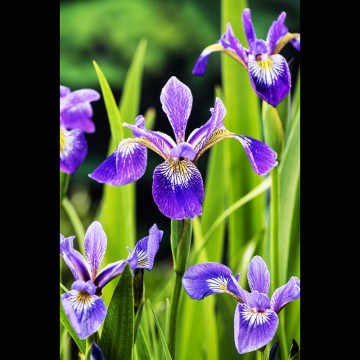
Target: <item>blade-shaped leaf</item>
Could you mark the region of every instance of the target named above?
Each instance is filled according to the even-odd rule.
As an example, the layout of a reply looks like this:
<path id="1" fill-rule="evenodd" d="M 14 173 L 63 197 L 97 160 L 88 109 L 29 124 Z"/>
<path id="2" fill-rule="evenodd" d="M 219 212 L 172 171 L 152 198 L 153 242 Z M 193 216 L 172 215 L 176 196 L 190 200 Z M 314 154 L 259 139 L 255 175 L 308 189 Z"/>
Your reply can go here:
<path id="1" fill-rule="evenodd" d="M 142 360 L 151 360 L 151 356 L 149 351 L 149 347 L 146 340 L 142 327 L 140 325 L 139 330 L 139 332 L 138 337 L 136 343 L 136 347 L 138 358 Z"/>
<path id="2" fill-rule="evenodd" d="M 134 326 L 134 310 L 133 287 L 133 276 L 129 264 L 127 263 L 112 296 L 104 323 L 99 344 L 100 347 L 106 360 L 132 360 L 133 352 Z"/>

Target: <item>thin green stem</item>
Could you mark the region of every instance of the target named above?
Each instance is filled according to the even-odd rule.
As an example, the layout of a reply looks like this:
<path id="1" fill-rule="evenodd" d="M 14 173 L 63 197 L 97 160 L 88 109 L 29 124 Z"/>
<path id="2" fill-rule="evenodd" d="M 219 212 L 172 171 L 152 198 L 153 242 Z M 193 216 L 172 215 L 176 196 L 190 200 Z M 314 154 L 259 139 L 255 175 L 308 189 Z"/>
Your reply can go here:
<path id="1" fill-rule="evenodd" d="M 186 219 L 182 220 L 171 220 L 171 245 L 173 257 L 175 277 L 171 301 L 168 346 L 169 351 L 173 360 L 175 359 L 176 331 L 178 310 L 182 289 L 182 278 L 186 268 L 189 256 L 192 232 L 192 223 L 191 219 Z"/>
<path id="2" fill-rule="evenodd" d="M 271 282 L 272 294 L 278 286 L 278 271 L 279 263 L 278 259 L 279 255 L 278 245 L 279 233 L 279 175 L 278 166 L 271 170 L 271 192 L 270 215 L 270 252 Z"/>
<path id="3" fill-rule="evenodd" d="M 266 345 L 264 346 L 257 351 L 257 360 L 265 360 L 265 349 Z"/>
<path id="4" fill-rule="evenodd" d="M 77 237 L 78 245 L 82 252 L 84 253 L 84 243 L 85 231 L 79 216 L 76 211 L 74 207 L 67 197 L 65 196 L 62 200 L 61 204 L 67 215 L 73 227 Z"/>

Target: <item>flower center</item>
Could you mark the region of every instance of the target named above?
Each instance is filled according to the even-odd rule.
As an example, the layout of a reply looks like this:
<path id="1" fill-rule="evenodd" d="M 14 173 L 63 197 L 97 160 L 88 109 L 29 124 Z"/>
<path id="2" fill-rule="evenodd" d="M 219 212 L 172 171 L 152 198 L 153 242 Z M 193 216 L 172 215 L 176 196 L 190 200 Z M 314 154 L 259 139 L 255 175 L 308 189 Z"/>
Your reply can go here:
<path id="1" fill-rule="evenodd" d="M 65 142 L 66 140 L 65 135 L 62 129 L 60 127 L 60 152 L 62 152 L 65 146 Z"/>
<path id="2" fill-rule="evenodd" d="M 88 303 L 91 299 L 91 295 L 87 292 L 83 290 L 79 290 L 76 301 L 83 304 Z"/>

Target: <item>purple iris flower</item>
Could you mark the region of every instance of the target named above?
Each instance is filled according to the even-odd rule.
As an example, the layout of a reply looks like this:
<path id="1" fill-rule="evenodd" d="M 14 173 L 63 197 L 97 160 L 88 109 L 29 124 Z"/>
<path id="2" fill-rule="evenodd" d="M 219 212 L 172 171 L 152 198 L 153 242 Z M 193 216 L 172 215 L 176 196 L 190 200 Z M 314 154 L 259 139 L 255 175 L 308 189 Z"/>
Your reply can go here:
<path id="1" fill-rule="evenodd" d="M 98 100 L 100 98 L 100 94 L 96 91 L 91 89 L 82 89 L 71 92 L 69 88 L 60 85 L 60 170 L 69 174 L 73 174 L 85 158 L 87 151 L 87 143 L 83 132 L 90 133 L 95 132 L 95 126 L 91 119 L 93 114 L 92 108 L 90 102 Z"/>
<path id="2" fill-rule="evenodd" d="M 168 118 L 175 134 L 176 142 L 169 136 L 161 132 L 147 130 L 144 125 L 145 121 L 143 116 L 136 117 L 134 126 L 123 122 L 123 125 L 131 129 L 135 138 L 124 139 L 113 153 L 88 176 L 100 183 L 104 183 L 114 186 L 122 186 L 137 180 L 143 176 L 147 163 L 147 147 L 161 156 L 165 161 L 155 168 L 153 176 L 152 194 L 155 202 L 162 213 L 169 218 L 177 220 L 194 217 L 202 214 L 202 204 L 204 197 L 203 179 L 197 167 L 197 162 L 200 156 L 212 146 L 223 139 L 232 138 L 240 141 L 256 174 L 263 175 L 277 165 L 276 159 L 277 155 L 270 147 L 255 139 L 245 136 L 232 133 L 225 128 L 222 121 L 227 113 L 225 107 L 220 99 L 216 98 L 214 108 L 210 108 L 211 118 L 202 126 L 194 130 L 185 141 L 185 130 L 192 107 L 192 93 L 188 87 L 173 76 L 169 80 L 162 90 L 160 98 L 162 107 Z"/>
<path id="3" fill-rule="evenodd" d="M 227 266 L 217 263 L 203 263 L 192 266 L 185 272 L 182 281 L 183 286 L 190 298 L 200 300 L 207 296 L 218 293 L 227 293 L 234 297 L 239 303 L 236 308 L 234 319 L 234 337 L 237 350 L 241 354 L 257 350 L 269 343 L 275 335 L 278 325 L 279 320 L 277 315 L 283 308 L 286 304 L 300 297 L 300 280 L 294 276 L 284 285 L 275 290 L 270 300 L 268 295 L 270 284 L 270 274 L 264 261 L 260 256 L 254 256 L 249 265 L 247 274 L 248 282 L 251 292 L 242 289 L 238 283 L 240 274 L 234 277 L 231 270 Z"/>
<path id="4" fill-rule="evenodd" d="M 155 224 L 149 229 L 149 235 L 137 242 L 132 253 L 128 247 L 129 255 L 127 259 L 115 262 L 108 265 L 98 272 L 98 269 L 104 256 L 107 244 L 107 237 L 100 223 L 96 221 L 89 226 L 86 232 L 84 240 L 85 255 L 86 259 L 73 247 L 73 240 L 75 236 L 66 238 L 60 234 L 60 253 L 66 263 L 74 276 L 76 281 L 72 284 L 71 291 L 62 295 L 61 300 L 64 310 L 74 330 L 78 335 L 80 339 L 85 339 L 99 329 L 105 318 L 107 311 L 104 301 L 101 298 L 102 288 L 113 279 L 122 273 L 126 264 L 129 263 L 131 269 L 141 268 L 151 270 L 153 266 L 155 256 L 157 252 L 163 235 L 163 231 L 159 230 Z"/>
<path id="5" fill-rule="evenodd" d="M 240 42 L 235 36 L 230 23 L 227 24 L 227 30 L 216 43 L 205 48 L 199 57 L 193 69 L 193 74 L 202 76 L 205 72 L 210 54 L 217 51 L 223 52 L 231 56 L 236 60 L 248 71 L 251 83 L 254 90 L 259 97 L 274 107 L 287 95 L 290 90 L 291 84 L 291 78 L 288 65 L 284 57 L 278 53 L 289 41 L 300 52 L 300 34 L 296 33 L 289 33 L 287 28 L 284 24 L 286 16 L 285 12 L 281 13 L 276 21 L 274 21 L 268 31 L 266 41 L 257 38 L 255 32 L 252 22 L 250 9 L 245 8 L 242 15 L 242 20 L 249 49 L 244 48 Z"/>

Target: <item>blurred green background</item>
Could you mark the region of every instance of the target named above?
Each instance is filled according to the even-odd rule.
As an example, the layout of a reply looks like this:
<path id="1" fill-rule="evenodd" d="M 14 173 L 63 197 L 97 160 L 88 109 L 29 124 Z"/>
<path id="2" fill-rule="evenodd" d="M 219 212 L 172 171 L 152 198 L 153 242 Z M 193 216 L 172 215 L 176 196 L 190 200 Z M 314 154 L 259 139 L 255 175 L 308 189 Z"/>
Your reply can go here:
<path id="1" fill-rule="evenodd" d="M 101 93 L 100 87 L 92 61 L 96 61 L 108 80 L 117 101 L 121 98 L 123 82 L 138 43 L 143 38 L 148 39 L 145 60 L 140 109 L 140 114 L 144 114 L 149 108 L 154 108 L 156 112 L 155 129 L 172 135 L 172 130 L 166 116 L 162 111 L 159 98 L 162 88 L 171 76 L 175 75 L 191 89 L 194 100 L 192 112 L 187 127 L 187 135 L 196 127 L 201 126 L 210 116 L 209 108 L 214 105 L 214 86 L 221 85 L 220 74 L 220 53 L 214 54 L 210 57 L 208 68 L 203 77 L 192 76 L 192 70 L 198 56 L 204 48 L 218 40 L 220 36 L 220 0 L 86 0 L 60 0 L 60 84 L 68 87 L 72 90 L 83 88 L 93 88 Z M 92 222 L 102 194 L 102 185 L 87 177 L 106 157 L 110 133 L 104 102 L 102 98 L 92 104 L 94 112 L 93 118 L 96 128 L 96 133 L 85 135 L 88 142 L 88 153 L 84 161 L 71 178 L 68 193 L 83 222 L 85 229 Z M 283 10 L 287 13 L 286 24 L 291 32 L 300 32 L 300 0 L 257 0 L 248 2 L 252 12 L 252 18 L 258 38 L 265 39 L 269 27 Z M 137 183 L 137 198 L 142 200 L 137 207 L 137 227 L 138 238 L 146 235 L 150 226 L 155 222 L 165 231 L 169 229 L 169 220 L 159 212 L 151 196 L 152 173 L 155 166 L 161 162 L 161 157 L 148 150 L 149 161 L 146 173 Z M 286 46 L 281 52 L 288 60 L 292 59 L 291 70 L 295 79 L 299 54 L 290 46 Z M 61 216 L 61 229 L 65 235 L 72 235 L 72 229 L 66 218 Z M 170 244 L 164 244 L 160 249 L 159 257 L 170 256 Z M 207 154 L 199 162 L 199 170 L 205 175 Z"/>

